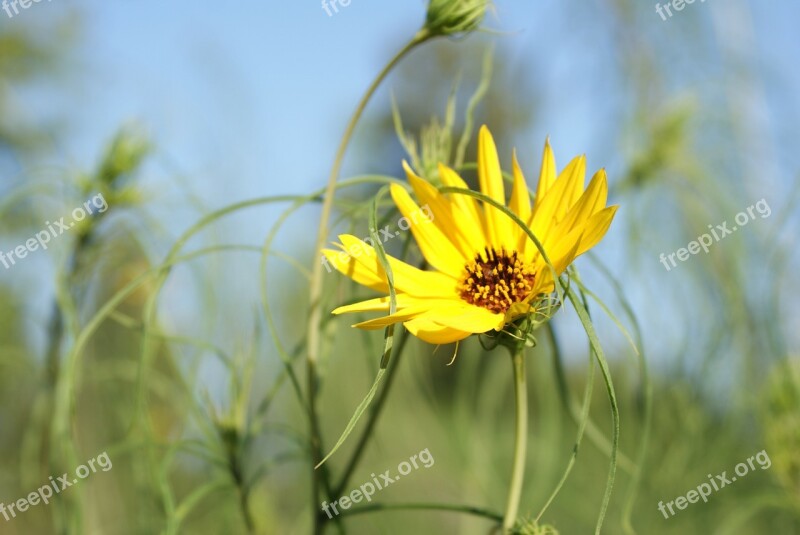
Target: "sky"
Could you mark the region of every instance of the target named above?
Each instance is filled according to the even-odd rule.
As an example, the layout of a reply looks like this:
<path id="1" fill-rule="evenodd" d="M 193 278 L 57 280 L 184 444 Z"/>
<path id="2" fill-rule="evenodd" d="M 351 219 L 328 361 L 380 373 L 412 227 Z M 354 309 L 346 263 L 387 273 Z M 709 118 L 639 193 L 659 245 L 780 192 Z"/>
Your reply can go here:
<path id="1" fill-rule="evenodd" d="M 173 183 L 179 173 L 209 209 L 263 195 L 307 193 L 324 185 L 339 137 L 360 95 L 387 59 L 420 27 L 426 10 L 423 0 L 356 0 L 329 17 L 318 0 L 294 0 L 290 2 L 238 1 L 230 4 L 148 0 L 80 1 L 73 3 L 55 1 L 34 4 L 11 20 L 0 13 L 0 25 L 58 17 L 77 9 L 83 27 L 71 60 L 73 69 L 50 86 L 29 94 L 30 114 L 57 112 L 69 125 L 69 133 L 53 158 L 75 169 L 93 167 L 105 143 L 124 122 L 137 122 L 151 135 L 158 149 L 144 183 L 155 203 L 154 211 L 177 229 L 186 228 L 198 215 L 183 210 L 185 191 Z M 608 166 L 610 175 L 621 166 L 622 158 L 599 161 L 612 147 L 607 124 L 626 104 L 623 90 L 608 76 L 617 61 L 606 25 L 593 23 L 608 16 L 601 2 L 497 0 L 495 12 L 486 21 L 514 64 L 527 69 L 522 73 L 544 89 L 542 114 L 517 143 L 524 166 L 538 168 L 541 141 L 548 135 L 556 141 L 561 160 L 587 151 L 590 169 Z M 777 145 L 776 175 L 798 167 L 794 141 L 800 119 L 795 98 L 800 92 L 800 44 L 794 27 L 800 13 L 798 4 L 787 1 L 708 0 L 690 5 L 664 22 L 655 11 L 637 20 L 659 45 L 658 54 L 675 55 L 676 67 L 687 58 L 677 53 L 679 41 L 702 27 L 697 20 L 713 16 L 734 28 L 751 21 L 753 30 L 752 46 L 765 79 L 766 104 L 758 113 Z M 278 212 L 257 211 L 236 220 L 242 242 L 259 243 Z M 372 102 L 368 112 L 383 113 L 388 107 L 392 78 Z M 702 71 L 673 81 L 676 94 L 704 80 Z M 291 232 L 312 244 L 317 222 L 310 212 L 307 225 Z M 348 160 L 344 169 L 354 175 L 360 172 L 357 161 Z M 743 21 L 734 15 L 743 12 L 750 15 Z M 614 236 L 607 245 L 614 254 Z"/>
<path id="2" fill-rule="evenodd" d="M 139 121 L 178 166 L 193 177 L 203 196 L 220 204 L 259 194 L 304 192 L 324 184 L 338 139 L 359 96 L 388 57 L 422 24 L 425 7 L 423 0 L 399 2 L 356 0 L 330 17 L 316 0 L 273 3 L 241 1 L 234 7 L 198 7 L 198 3 L 181 0 L 169 2 L 142 1 L 77 2 L 84 29 L 75 58 L 81 75 L 59 91 L 60 109 L 67 110 L 74 130 L 63 156 L 79 164 L 92 165 L 102 143 L 125 121 Z M 547 112 L 520 145 L 548 134 L 559 141 L 565 155 L 584 152 L 603 135 L 602 115 L 608 109 L 597 101 L 614 98 L 603 73 L 614 59 L 603 47 L 611 37 L 592 27 L 590 17 L 603 17 L 603 10 L 591 2 L 579 13 L 556 1 L 500 0 L 486 25 L 502 33 L 495 38 L 504 42 L 516 63 L 530 58 L 529 76 L 544 83 Z M 791 26 L 800 9 L 785 1 L 752 6 L 758 51 L 766 72 L 782 74 L 783 95 L 796 95 L 800 87 L 796 62 L 800 48 Z M 704 9 L 726 10 L 723 2 L 690 5 L 665 22 L 653 11 L 646 30 L 679 37 L 694 17 L 706 16 Z M 36 4 L 17 17 L 39 17 L 46 10 L 68 7 L 55 4 Z M 381 111 L 388 106 L 388 92 L 382 91 L 373 102 L 371 111 Z M 538 162 L 538 142 L 530 163 Z M 578 22 L 577 32 L 564 32 Z"/>

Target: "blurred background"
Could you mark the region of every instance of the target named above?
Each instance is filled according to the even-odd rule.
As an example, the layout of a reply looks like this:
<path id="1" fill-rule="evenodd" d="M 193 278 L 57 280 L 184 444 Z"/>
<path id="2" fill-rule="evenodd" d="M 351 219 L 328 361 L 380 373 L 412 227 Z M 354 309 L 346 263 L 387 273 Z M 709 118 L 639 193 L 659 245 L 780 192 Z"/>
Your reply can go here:
<path id="1" fill-rule="evenodd" d="M 37 505 L 0 525 L 3 534 L 310 533 L 316 503 L 311 503 L 307 421 L 282 358 L 303 382 L 309 277 L 320 213 L 318 201 L 254 202 L 275 195 L 308 196 L 323 188 L 347 120 L 373 77 L 425 21 L 425 2 L 353 2 L 329 16 L 318 1 L 203 6 L 183 0 L 169 2 L 40 2 L 11 16 L 0 10 L 0 251 L 7 253 L 99 193 L 109 206 L 0 273 L 0 503 L 12 502 L 106 451 L 114 468 L 82 480 L 49 505 Z M 536 182 L 544 140 L 549 136 L 560 169 L 575 155 L 587 154 L 589 172 L 606 167 L 618 218 L 594 255 L 576 262 L 584 283 L 618 319 L 590 299 L 590 309 L 609 360 L 622 416 L 620 462 L 603 533 L 800 533 L 800 314 L 796 301 L 800 95 L 798 5 L 737 0 L 696 2 L 664 19 L 651 2 L 624 0 L 577 2 L 498 0 L 478 33 L 428 42 L 406 57 L 373 97 L 346 156 L 342 176 L 402 176 L 401 160 L 409 157 L 391 119 L 393 100 L 406 133 L 436 156 L 455 158 L 446 140 L 484 123 L 492 129 L 506 170 L 514 147 L 531 186 Z M 475 339 L 455 347 L 434 348 L 411 338 L 393 364 L 381 412 L 360 462 L 348 471 L 364 422 L 327 464 L 327 473 L 347 492 L 427 448 L 435 461 L 379 493 L 374 502 L 467 504 L 503 512 L 510 472 L 513 434 L 512 367 L 498 352 L 486 353 Z M 565 307 L 529 354 L 531 439 L 520 514 L 537 517 L 573 455 L 581 398 L 590 376 L 588 344 L 574 312 Z M 373 294 L 334 273 L 325 273 L 319 403 L 323 450 L 329 450 L 372 383 L 381 357 L 382 334 L 350 330 L 354 317 L 329 318 L 329 309 Z M 568 480 L 540 520 L 563 534 L 593 533 L 607 479 L 611 422 L 605 387 L 594 372 L 590 425 Z M 343 516 L 326 531 L 344 533 L 489 533 L 491 519 L 448 511 L 392 510 Z M 771 463 L 665 520 L 657 505 L 672 500 L 764 450 Z M 379 187 L 365 183 L 338 192 L 330 241 L 341 231 L 368 236 L 369 203 Z M 667 271 L 660 259 L 759 202 L 769 207 L 725 239 Z M 467 145 L 463 175 L 474 185 L 475 145 Z M 416 261 L 402 238 L 386 248 Z M 201 219 L 234 203 L 245 203 L 222 218 Z M 393 226 L 399 217 L 387 207 L 382 216 Z M 618 322 L 640 348 L 637 356 Z"/>

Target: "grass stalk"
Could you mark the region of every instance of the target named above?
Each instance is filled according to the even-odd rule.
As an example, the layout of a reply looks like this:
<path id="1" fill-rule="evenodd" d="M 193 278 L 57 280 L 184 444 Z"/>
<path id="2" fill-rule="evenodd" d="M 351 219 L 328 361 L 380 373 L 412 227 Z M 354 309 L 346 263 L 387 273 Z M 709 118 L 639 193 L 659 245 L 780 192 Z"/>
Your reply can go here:
<path id="1" fill-rule="evenodd" d="M 322 459 L 322 446 L 316 405 L 317 389 L 317 366 L 320 350 L 320 337 L 319 326 L 321 319 L 320 301 L 323 287 L 323 265 L 315 260 L 310 284 L 308 333 L 307 372 L 306 376 L 310 421 L 310 446 L 312 458 L 311 470 L 312 486 L 312 504 L 318 503 L 319 495 L 319 472 L 314 468 Z M 314 259 L 318 258 L 327 238 L 329 222 L 331 215 L 336 182 L 339 176 L 345 153 L 349 145 L 356 127 L 368 103 L 380 85 L 401 59 L 417 46 L 431 37 L 430 33 L 423 29 L 418 32 L 387 64 L 376 77 L 360 100 L 351 118 L 341 139 L 334 161 L 325 191 L 317 238 L 314 250 Z M 321 529 L 319 517 L 315 512 L 314 517 L 314 533 L 319 533 Z"/>

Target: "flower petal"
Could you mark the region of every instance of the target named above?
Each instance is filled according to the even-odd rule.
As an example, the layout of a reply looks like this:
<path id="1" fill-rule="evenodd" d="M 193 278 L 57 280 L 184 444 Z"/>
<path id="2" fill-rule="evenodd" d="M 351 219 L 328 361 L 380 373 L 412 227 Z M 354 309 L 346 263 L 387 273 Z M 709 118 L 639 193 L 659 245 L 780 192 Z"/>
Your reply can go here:
<path id="1" fill-rule="evenodd" d="M 555 158 L 549 142 L 549 137 L 545 143 L 543 153 L 539 180 L 535 199 L 537 203 L 541 202 L 547 193 L 556 181 L 557 173 Z"/>
<path id="2" fill-rule="evenodd" d="M 421 316 L 433 320 L 438 324 L 456 329 L 473 333 L 481 333 L 502 327 L 504 323 L 504 314 L 496 313 L 484 308 L 462 302 L 451 301 L 451 302 L 442 301 L 440 305 L 433 308 Z"/>
<path id="3" fill-rule="evenodd" d="M 424 318 L 417 318 L 404 323 L 404 327 L 413 335 L 428 343 L 439 345 L 447 344 L 459 341 L 469 337 L 472 333 L 462 331 L 448 327 L 443 326 L 431 320 Z"/>
<path id="4" fill-rule="evenodd" d="M 583 182 L 585 174 L 585 157 L 580 156 L 573 159 L 562 172 L 542 200 L 537 198 L 532 221 L 531 228 L 540 241 L 542 236 L 547 236 L 553 226 L 562 220 L 571 206 L 575 203 L 583 190 Z"/>
<path id="5" fill-rule="evenodd" d="M 564 215 L 570 206 L 576 203 L 578 199 L 584 190 L 584 185 L 586 170 L 586 158 L 584 154 L 573 159 L 562 172 L 559 177 L 560 178 L 563 176 L 567 182 L 565 190 L 565 196 L 563 204 L 561 208 L 560 215 Z"/>
<path id="6" fill-rule="evenodd" d="M 509 208 L 527 224 L 530 218 L 531 212 L 531 204 L 529 191 L 517 158 L 516 151 L 514 151 L 512 157 L 512 167 L 514 180 L 512 193 L 509 204 Z M 516 249 L 521 249 L 528 238 L 526 233 L 516 223 L 512 222 L 517 244 Z"/>
<path id="7" fill-rule="evenodd" d="M 495 143 L 488 129 L 484 124 L 479 131 L 478 173 L 480 188 L 483 193 L 498 203 L 505 206 L 505 192 L 502 173 Z M 485 205 L 484 210 L 487 241 L 497 247 L 505 247 L 510 250 L 515 244 L 511 234 L 511 227 L 513 223 L 506 214 L 491 205 Z"/>
<path id="8" fill-rule="evenodd" d="M 380 317 L 358 323 L 352 325 L 352 327 L 368 330 L 378 330 L 397 323 L 407 321 L 420 315 L 421 311 L 418 307 L 413 307 L 403 311 L 399 311 L 394 314 Z"/>
<path id="9" fill-rule="evenodd" d="M 517 158 L 515 150 L 512 157 L 512 166 L 514 182 L 511 198 L 508 207 L 524 221 L 528 219 L 531 213 L 531 204 L 529 191 L 522 171 Z"/>
<path id="10" fill-rule="evenodd" d="M 557 276 L 560 276 L 573 261 L 577 255 L 578 248 L 580 244 L 580 232 L 584 229 L 574 229 L 566 238 L 563 242 L 559 242 L 554 250 L 545 249 L 552 264 Z M 541 257 L 537 261 L 538 266 L 535 287 L 531 294 L 548 293 L 553 291 L 554 285 L 553 273 Z"/>
<path id="11" fill-rule="evenodd" d="M 476 199 L 470 196 L 462 194 L 450 194 L 453 203 L 460 208 L 462 213 L 469 219 L 467 230 L 477 250 L 482 250 L 487 244 L 486 237 L 484 230 L 484 219 L 479 209 Z M 466 189 L 470 189 L 461 177 L 452 169 L 442 164 L 439 164 L 439 172 L 441 180 L 445 186 Z"/>
<path id="12" fill-rule="evenodd" d="M 329 249 L 322 250 L 325 256 L 336 269 L 360 284 L 382 293 L 389 293 L 389 288 L 384 271 L 373 248 L 365 242 L 351 235 L 340 235 L 342 252 Z M 394 276 L 396 291 L 414 296 L 428 297 L 435 296 L 449 297 L 456 294 L 456 279 L 440 272 L 424 271 L 392 257 L 386 255 Z"/>
<path id="13" fill-rule="evenodd" d="M 608 230 L 619 206 L 615 205 L 606 208 L 598 212 L 589 218 L 585 225 L 585 230 L 582 236 L 576 256 L 579 256 L 593 247 L 602 239 Z"/>
<path id="14" fill-rule="evenodd" d="M 341 306 L 333 310 L 332 314 L 336 315 L 345 313 L 366 312 L 388 312 L 390 308 L 390 296 L 376 298 L 358 302 L 348 305 Z M 396 294 L 396 299 L 397 309 L 402 310 L 412 306 L 418 306 L 422 300 L 406 294 Z"/>
<path id="15" fill-rule="evenodd" d="M 480 128 L 479 136 L 478 171 L 480 188 L 482 193 L 501 204 L 505 204 L 505 192 L 503 179 L 496 146 L 492 136 L 488 128 L 485 125 Z"/>
<path id="16" fill-rule="evenodd" d="M 416 224 L 411 225 L 410 229 L 425 259 L 435 268 L 454 277 L 461 277 L 467 259 L 450 240 L 435 224 Z M 390 191 L 394 201 L 401 213 L 410 220 L 413 213 L 419 213 L 420 209 L 405 189 L 397 184 L 392 184 Z"/>
<path id="17" fill-rule="evenodd" d="M 483 236 L 483 231 L 479 220 L 463 210 L 457 202 L 458 199 L 473 199 L 465 195 L 455 194 L 448 196 L 441 194 L 437 188 L 422 178 L 416 175 L 406 162 L 402 162 L 407 176 L 419 202 L 428 207 L 433 216 L 432 222 L 451 242 L 461 253 L 463 261 L 473 258 L 477 251 L 481 249 L 484 244 L 477 244 L 476 234 L 479 238 Z"/>
<path id="18" fill-rule="evenodd" d="M 564 226 L 565 230 L 569 230 L 586 222 L 591 216 L 604 208 L 607 201 L 607 194 L 608 190 L 605 170 L 600 169 L 593 177 L 589 185 L 578 201 L 569 211 L 564 219 L 558 226 Z"/>

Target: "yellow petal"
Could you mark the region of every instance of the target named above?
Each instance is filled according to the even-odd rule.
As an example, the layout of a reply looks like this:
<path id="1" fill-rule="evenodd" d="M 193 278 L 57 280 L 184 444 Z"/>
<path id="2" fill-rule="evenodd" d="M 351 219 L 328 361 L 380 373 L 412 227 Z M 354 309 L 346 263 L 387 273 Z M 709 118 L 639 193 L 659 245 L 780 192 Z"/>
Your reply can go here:
<path id="1" fill-rule="evenodd" d="M 614 205 L 598 212 L 589 218 L 585 226 L 585 231 L 581 239 L 580 244 L 576 256 L 579 256 L 593 247 L 604 237 L 616 213 L 618 206 Z"/>
<path id="2" fill-rule="evenodd" d="M 385 296 L 338 307 L 331 312 L 335 315 L 346 313 L 365 312 L 388 312 L 390 308 L 390 296 Z M 416 306 L 421 304 L 421 300 L 406 294 L 396 294 L 396 302 L 398 310 L 402 310 L 411 306 Z"/>
<path id="3" fill-rule="evenodd" d="M 437 226 L 430 224 L 411 225 L 410 229 L 425 259 L 435 268 L 454 277 L 461 277 L 467 259 L 453 244 L 448 237 Z M 396 184 L 392 184 L 390 191 L 394 201 L 401 213 L 410 220 L 413 213 L 420 213 L 420 209 L 405 189 Z"/>
<path id="4" fill-rule="evenodd" d="M 373 248 L 366 243 L 351 235 L 340 235 L 342 252 L 328 249 L 322 251 L 325 256 L 335 268 L 358 283 L 383 293 L 389 293 L 389 288 L 384 271 Z M 394 275 L 396 291 L 414 296 L 451 296 L 456 294 L 457 280 L 440 272 L 424 271 L 387 255 L 387 259 Z"/>
<path id="5" fill-rule="evenodd" d="M 480 188 L 482 193 L 501 204 L 505 204 L 505 195 L 503 179 L 496 146 L 492 136 L 488 128 L 485 125 L 481 127 L 479 134 L 478 171 Z"/>
<path id="6" fill-rule="evenodd" d="M 439 345 L 453 343 L 464 339 L 474 333 L 465 332 L 460 330 L 442 326 L 428 319 L 422 318 L 417 318 L 404 323 L 405 328 L 413 335 L 428 343 Z"/>
<path id="7" fill-rule="evenodd" d="M 565 194 L 564 205 L 561 211 L 561 215 L 565 214 L 569 207 L 576 203 L 578 199 L 584 190 L 584 185 L 586 170 L 586 158 L 584 154 L 573 159 L 562 172 L 559 177 L 564 176 L 567 181 L 567 185 L 565 189 Z"/>
<path id="8" fill-rule="evenodd" d="M 443 235 L 460 251 L 464 260 L 474 258 L 476 251 L 481 249 L 485 244 L 478 244 L 483 233 L 479 220 L 463 210 L 456 201 L 460 198 L 472 199 L 464 195 L 456 194 L 446 196 L 442 194 L 431 184 L 415 174 L 405 161 L 403 163 L 409 182 L 413 189 L 419 202 L 428 207 L 432 216 L 432 221 L 424 220 L 421 224 L 432 224 L 441 230 Z"/>
<path id="9" fill-rule="evenodd" d="M 456 171 L 445 165 L 440 163 L 438 167 L 441 180 L 445 186 L 466 189 L 470 189 L 464 180 L 460 177 Z M 476 222 L 480 222 L 478 207 L 476 200 L 472 197 L 467 195 L 453 195 L 452 197 L 454 202 L 461 207 L 463 211 L 475 217 Z"/>
<path id="10" fill-rule="evenodd" d="M 487 244 L 484 228 L 483 217 L 479 210 L 476 199 L 470 196 L 462 194 L 451 194 L 450 197 L 455 205 L 459 207 L 468 220 L 468 231 L 477 250 L 482 250 Z M 439 172 L 441 180 L 445 186 L 465 189 L 470 189 L 464 181 L 454 170 L 442 164 L 439 164 Z"/>
<path id="11" fill-rule="evenodd" d="M 422 311 L 417 307 L 413 307 L 402 311 L 396 312 L 395 314 L 381 317 L 358 323 L 352 325 L 352 327 L 368 330 L 374 330 L 381 329 L 400 322 L 404 322 L 419 316 Z"/>
<path id="12" fill-rule="evenodd" d="M 345 251 L 340 251 L 329 249 L 323 249 L 322 253 L 325 259 L 329 262 L 340 272 L 359 284 L 367 287 L 379 292 L 388 293 L 389 289 L 384 277 L 379 275 L 373 270 L 369 269 L 357 261 Z"/>
<path id="13" fill-rule="evenodd" d="M 593 176 L 592 181 L 598 181 L 598 191 L 594 199 L 594 203 L 589 212 L 593 214 L 606 207 L 608 192 L 607 176 L 604 168 L 602 168 Z"/>
<path id="14" fill-rule="evenodd" d="M 546 194 L 556 181 L 557 172 L 555 158 L 549 142 L 549 137 L 545 143 L 542 159 L 539 181 L 537 186 L 536 199 L 537 203 L 541 202 L 544 198 Z"/>
<path id="15" fill-rule="evenodd" d="M 601 169 L 593 177 L 589 185 L 578 201 L 569 211 L 564 219 L 558 226 L 565 226 L 565 230 L 570 230 L 575 227 L 584 223 L 590 217 L 597 212 L 604 208 L 607 201 L 607 179 L 605 170 Z"/>
<path id="16" fill-rule="evenodd" d="M 576 252 L 579 246 L 585 227 L 573 229 L 566 233 L 554 233 L 547 237 L 543 245 L 549 259 L 558 274 L 561 274 L 577 255 Z M 542 266 L 546 266 L 543 258 L 539 254 L 535 261 Z M 550 269 L 545 267 L 544 269 L 548 270 Z"/>
<path id="17" fill-rule="evenodd" d="M 529 191 L 517 158 L 516 151 L 514 151 L 512 157 L 512 167 L 514 183 L 511 198 L 509 204 L 509 208 L 523 220 L 528 225 L 531 213 L 531 205 Z M 515 249 L 523 251 L 525 242 L 529 239 L 525 231 L 512 221 L 512 224 L 516 238 L 516 244 Z"/>
<path id="18" fill-rule="evenodd" d="M 419 317 L 423 317 L 440 308 L 451 306 L 457 298 L 452 299 L 435 299 L 419 300 L 414 304 L 396 312 L 393 314 L 354 324 L 353 327 L 369 330 L 379 329 L 400 322 L 404 322 Z"/>
<path id="19" fill-rule="evenodd" d="M 510 209 L 524 221 L 527 221 L 531 213 L 531 205 L 529 191 L 517 158 L 516 152 L 514 150 L 512 160 L 513 176 L 514 180 L 512 193 L 509 205 Z"/>
<path id="20" fill-rule="evenodd" d="M 579 256 L 590 249 L 600 241 L 607 231 L 619 206 L 610 206 L 591 216 L 585 224 L 572 229 L 568 233 L 555 236 L 545 247 L 549 259 L 558 275 L 564 272 L 569 265 Z M 551 271 L 540 255 L 535 260 L 537 267 L 537 280 L 535 292 L 549 291 L 553 281 Z"/>
<path id="21" fill-rule="evenodd" d="M 583 182 L 585 174 L 585 157 L 581 156 L 573 159 L 562 172 L 543 199 L 537 199 L 532 220 L 531 228 L 537 237 L 546 236 L 554 225 L 563 219 L 569 209 L 579 197 L 583 189 Z"/>
<path id="22" fill-rule="evenodd" d="M 454 302 L 445 302 L 422 315 L 422 317 L 430 319 L 441 325 L 474 333 L 482 333 L 494 329 L 500 329 L 504 324 L 504 314 L 491 312 L 487 309 L 462 302 L 452 301 Z"/>
<path id="23" fill-rule="evenodd" d="M 485 125 L 480 128 L 478 154 L 478 173 L 480 188 L 483 193 L 498 203 L 505 206 L 505 193 L 502 173 L 495 143 L 488 129 Z M 485 205 L 484 210 L 487 240 L 496 247 L 504 246 L 509 249 L 515 246 L 511 232 L 512 221 L 501 211 L 490 205 Z"/>
<path id="24" fill-rule="evenodd" d="M 569 236 L 570 241 L 564 241 L 568 245 L 563 245 L 552 251 L 548 251 L 548 258 L 552 264 L 557 276 L 560 276 L 573 261 L 577 255 L 578 248 L 580 244 L 580 238 L 575 239 L 573 236 Z M 548 293 L 554 290 L 554 280 L 550 268 L 545 264 L 543 259 L 540 258 L 537 263 L 540 267 L 537 271 L 537 278 L 532 294 Z M 577 234 L 581 229 L 577 229 L 572 232 Z"/>
<path id="25" fill-rule="evenodd" d="M 386 255 L 394 276 L 396 291 L 422 297 L 441 296 L 451 297 L 456 291 L 456 286 L 458 281 L 454 278 L 440 272 L 421 270 L 389 255 Z M 344 234 L 339 236 L 342 243 L 341 247 L 354 257 L 356 261 L 377 274 L 385 281 L 385 274 L 373 247 L 365 242 L 351 235 Z M 387 283 L 385 293 L 389 292 Z"/>

